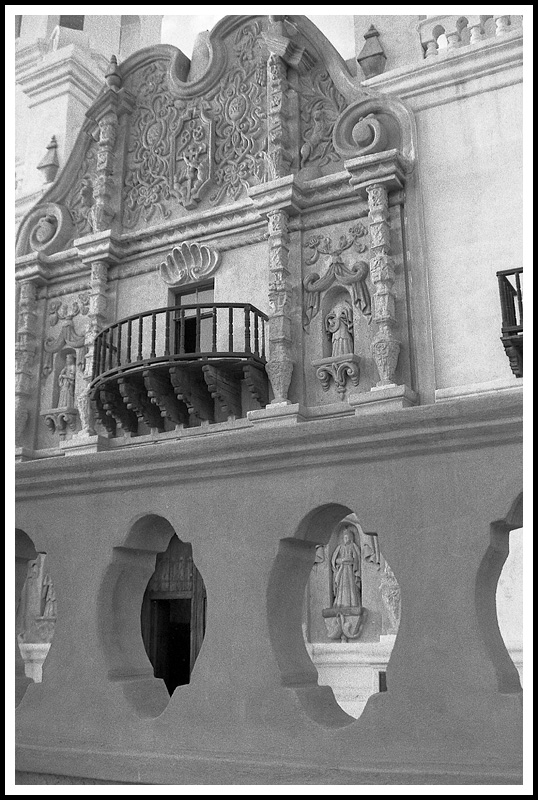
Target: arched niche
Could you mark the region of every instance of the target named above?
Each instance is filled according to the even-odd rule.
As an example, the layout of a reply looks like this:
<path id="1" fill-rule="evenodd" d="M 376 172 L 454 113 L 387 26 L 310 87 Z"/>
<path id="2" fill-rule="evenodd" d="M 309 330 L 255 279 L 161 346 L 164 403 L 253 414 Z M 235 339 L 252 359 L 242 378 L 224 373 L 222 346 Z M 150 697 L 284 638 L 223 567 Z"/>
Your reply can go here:
<path id="1" fill-rule="evenodd" d="M 43 665 L 48 654 L 54 633 L 57 616 L 56 595 L 48 569 L 46 554 L 37 551 L 30 537 L 22 530 L 16 528 L 15 543 L 15 635 L 16 686 L 15 695 L 16 706 L 20 703 L 29 684 L 33 682 L 41 683 Z"/>
<path id="2" fill-rule="evenodd" d="M 355 326 L 353 302 L 351 292 L 345 287 L 341 285 L 334 285 L 324 294 L 321 305 L 321 336 L 320 351 L 323 358 L 327 358 L 333 355 L 333 338 L 336 346 L 340 351 L 339 355 L 345 352 L 354 353 L 354 344 Z M 349 349 L 344 350 L 344 341 L 349 341 Z"/>
<path id="3" fill-rule="evenodd" d="M 281 539 L 276 557 L 269 577 L 267 593 L 267 616 L 270 639 L 281 674 L 282 685 L 294 689 L 306 713 L 316 722 L 326 727 L 337 728 L 352 724 L 355 720 L 339 706 L 330 687 L 318 684 L 318 672 L 309 654 L 304 635 L 304 602 L 305 592 L 319 549 L 328 546 L 335 531 L 349 520 L 356 526 L 356 517 L 351 509 L 341 504 L 334 503 L 320 506 L 308 513 L 299 524 L 294 536 Z"/>
<path id="4" fill-rule="evenodd" d="M 303 629 L 306 647 L 319 676 L 319 684 L 331 687 L 338 705 L 354 719 L 360 717 L 370 696 L 387 689 L 386 671 L 398 631 L 400 615 L 400 588 L 389 565 L 382 554 L 377 534 L 365 533 L 356 514 L 349 514 L 335 526 L 326 545 L 317 547 L 315 561 L 308 580 L 304 598 Z M 346 537 L 352 559 L 345 582 L 340 579 Z M 344 609 L 342 603 L 356 607 Z"/>
<path id="5" fill-rule="evenodd" d="M 478 569 L 475 588 L 475 608 L 480 631 L 485 647 L 494 667 L 499 692 L 505 694 L 519 694 L 522 690 L 518 671 L 510 656 L 499 628 L 496 597 L 499 578 L 509 553 L 509 536 L 511 531 L 523 527 L 523 494 L 521 493 L 512 503 L 505 517 L 490 524 L 490 543 Z"/>
<path id="6" fill-rule="evenodd" d="M 155 571 L 158 555 L 165 554 L 176 533 L 170 523 L 164 517 L 154 514 L 148 514 L 139 518 L 130 526 L 124 544 L 113 549 L 112 561 L 105 575 L 99 595 L 99 635 L 108 664 L 108 679 L 118 684 L 130 706 L 142 717 L 157 717 L 164 711 L 170 699 L 164 679 L 155 677 L 154 668 L 147 653 L 142 633 L 142 617 L 145 593 Z"/>

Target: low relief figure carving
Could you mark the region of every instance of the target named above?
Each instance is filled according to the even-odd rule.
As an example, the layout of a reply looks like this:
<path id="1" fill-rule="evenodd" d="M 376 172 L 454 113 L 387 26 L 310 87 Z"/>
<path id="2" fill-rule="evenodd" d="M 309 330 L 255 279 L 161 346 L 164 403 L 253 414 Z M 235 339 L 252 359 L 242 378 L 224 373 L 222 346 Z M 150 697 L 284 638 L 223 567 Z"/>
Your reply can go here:
<path id="1" fill-rule="evenodd" d="M 85 333 L 77 334 L 74 325 L 74 319 L 79 315 L 86 316 L 89 310 L 90 294 L 84 293 L 79 295 L 77 300 L 68 305 L 63 303 L 59 300 L 50 301 L 49 311 L 50 327 L 57 325 L 60 321 L 64 322 L 60 333 L 55 340 L 51 337 L 47 338 L 44 344 L 45 355 L 43 367 L 43 374 L 46 378 L 52 370 L 53 354 L 61 351 L 66 347 L 70 347 L 76 350 L 78 355 L 77 362 L 79 369 L 83 370 L 86 351 L 85 344 Z"/>
<path id="2" fill-rule="evenodd" d="M 325 328 L 332 345 L 332 356 L 338 356 L 354 353 L 353 332 L 353 310 L 349 302 L 343 301 L 335 305 L 327 315 L 325 319 Z"/>
<path id="3" fill-rule="evenodd" d="M 385 561 L 383 573 L 380 588 L 382 598 L 388 618 L 388 622 L 386 634 L 396 634 L 399 628 L 401 613 L 401 592 L 400 587 L 394 573 L 387 562 Z"/>
<path id="4" fill-rule="evenodd" d="M 35 559 L 28 562 L 27 576 L 24 583 L 16 616 L 16 628 L 19 644 L 45 644 L 51 642 L 54 631 L 54 625 L 57 617 L 56 596 L 50 576 L 46 573 L 45 554 L 39 553 Z"/>
<path id="5" fill-rule="evenodd" d="M 337 546 L 331 559 L 333 574 L 333 589 L 335 598 L 333 606 L 356 607 L 361 606 L 360 593 L 360 586 L 361 578 L 360 565 L 361 555 L 359 547 L 355 544 L 351 530 L 347 528 L 343 535 L 343 543 Z"/>
<path id="6" fill-rule="evenodd" d="M 366 609 L 362 606 L 361 595 L 361 550 L 355 540 L 353 527 L 349 525 L 344 528 L 340 543 L 336 547 L 331 557 L 333 602 L 332 607 L 322 611 L 326 626 L 327 634 L 330 639 L 345 642 L 360 637 L 363 625 L 366 618 Z"/>
<path id="7" fill-rule="evenodd" d="M 58 379 L 58 383 L 60 388 L 58 403 L 58 407 L 65 407 L 72 408 L 75 404 L 76 360 L 74 354 L 67 354 L 65 367 L 61 371 Z"/>

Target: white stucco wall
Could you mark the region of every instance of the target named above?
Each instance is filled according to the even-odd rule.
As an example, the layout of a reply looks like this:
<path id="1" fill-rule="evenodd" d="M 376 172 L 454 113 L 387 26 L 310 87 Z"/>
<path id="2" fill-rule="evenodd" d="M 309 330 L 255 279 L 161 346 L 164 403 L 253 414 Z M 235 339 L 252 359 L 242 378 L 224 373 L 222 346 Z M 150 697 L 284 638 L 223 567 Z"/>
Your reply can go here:
<path id="1" fill-rule="evenodd" d="M 501 315 L 496 271 L 522 265 L 521 164 L 522 112 L 521 85 L 512 85 L 489 92 L 486 78 L 477 94 L 420 110 L 416 115 L 418 134 L 418 166 L 422 188 L 436 378 L 436 389 L 505 379 L 507 383 L 515 382 L 500 340 Z"/>

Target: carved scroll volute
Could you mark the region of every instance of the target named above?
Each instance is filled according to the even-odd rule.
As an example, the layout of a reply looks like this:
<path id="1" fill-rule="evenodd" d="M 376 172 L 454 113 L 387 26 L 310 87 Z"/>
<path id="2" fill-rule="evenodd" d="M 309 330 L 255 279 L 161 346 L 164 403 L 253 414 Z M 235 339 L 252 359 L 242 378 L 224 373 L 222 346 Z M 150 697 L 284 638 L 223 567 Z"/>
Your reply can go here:
<path id="1" fill-rule="evenodd" d="M 162 279 L 168 286 L 175 287 L 205 279 L 213 275 L 217 270 L 220 264 L 221 258 L 220 252 L 206 246 L 195 243 L 184 242 L 174 248 L 159 267 L 159 272 Z"/>

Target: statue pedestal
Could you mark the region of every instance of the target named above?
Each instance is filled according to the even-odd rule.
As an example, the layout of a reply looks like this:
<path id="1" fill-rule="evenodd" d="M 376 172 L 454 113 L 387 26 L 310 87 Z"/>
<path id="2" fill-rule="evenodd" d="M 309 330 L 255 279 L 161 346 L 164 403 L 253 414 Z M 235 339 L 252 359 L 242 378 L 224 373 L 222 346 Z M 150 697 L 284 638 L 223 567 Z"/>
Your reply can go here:
<path id="1" fill-rule="evenodd" d="M 21 655 L 24 662 L 24 670 L 26 677 L 31 678 L 34 682 L 38 683 L 42 681 L 42 667 L 50 648 L 50 643 L 27 643 L 19 642 L 18 644 Z"/>
<path id="2" fill-rule="evenodd" d="M 367 617 L 367 609 L 363 607 L 354 607 L 335 606 L 321 610 L 325 622 L 328 637 L 333 640 L 340 639 L 341 642 L 346 642 L 359 638 L 365 621 Z"/>
<path id="3" fill-rule="evenodd" d="M 317 360 L 312 361 L 312 366 L 316 368 L 316 376 L 321 383 L 324 391 L 328 391 L 332 380 L 341 399 L 343 401 L 348 381 L 355 387 L 359 385 L 360 373 L 360 357 L 352 353 L 348 353 L 337 356 L 331 356 Z"/>
<path id="4" fill-rule="evenodd" d="M 294 404 L 286 402 L 270 404 L 263 409 L 258 409 L 247 412 L 247 419 L 257 426 L 273 426 L 290 425 L 306 421 L 306 414 L 304 408 L 298 403 Z"/>
<path id="5" fill-rule="evenodd" d="M 355 415 L 370 414 L 396 410 L 412 406 L 418 404 L 419 398 L 417 394 L 405 384 L 399 385 L 394 384 L 381 387 L 374 387 L 368 392 L 353 394 L 348 396 L 348 402 L 355 410 Z"/>
<path id="6" fill-rule="evenodd" d="M 109 439 L 100 435 L 88 435 L 80 432 L 69 439 L 61 440 L 60 445 L 61 450 L 65 452 L 65 455 L 83 455 L 110 449 Z"/>

